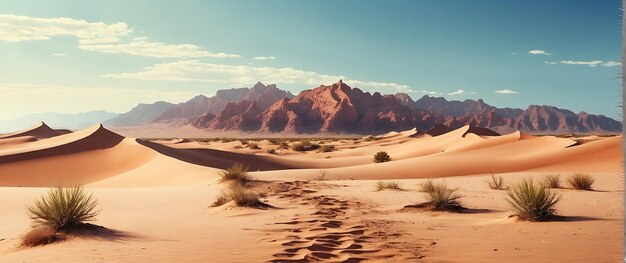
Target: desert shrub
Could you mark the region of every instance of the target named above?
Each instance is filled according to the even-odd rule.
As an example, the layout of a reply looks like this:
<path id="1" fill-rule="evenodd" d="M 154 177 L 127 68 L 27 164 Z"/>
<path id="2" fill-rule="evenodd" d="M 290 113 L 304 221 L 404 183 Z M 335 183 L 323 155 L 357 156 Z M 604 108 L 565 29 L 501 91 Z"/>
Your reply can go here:
<path id="1" fill-rule="evenodd" d="M 272 148 L 273 149 L 268 149 L 266 152 L 270 154 L 276 154 L 276 150 Z"/>
<path id="2" fill-rule="evenodd" d="M 331 145 L 322 145 L 320 149 L 321 152 L 331 152 L 335 150 L 335 146 Z"/>
<path id="3" fill-rule="evenodd" d="M 289 144 L 286 142 L 280 142 L 279 144 L 279 148 L 282 149 L 287 149 L 289 148 Z"/>
<path id="4" fill-rule="evenodd" d="M 259 145 L 257 143 L 253 142 L 249 143 L 248 144 L 248 148 L 251 149 L 260 149 Z"/>
<path id="5" fill-rule="evenodd" d="M 381 152 L 377 152 L 374 156 L 373 160 L 375 163 L 379 163 L 391 161 L 391 158 L 386 152 L 382 151 Z"/>
<path id="6" fill-rule="evenodd" d="M 461 203 L 458 201 L 462 196 L 456 192 L 459 190 L 456 188 L 453 189 L 447 188 L 447 182 L 434 183 L 430 182 L 432 183 L 432 188 L 425 192 L 426 194 L 426 201 L 423 205 L 427 208 L 431 210 L 442 211 L 457 211 L 462 208 Z"/>
<path id="7" fill-rule="evenodd" d="M 541 183 L 536 183 L 531 179 L 524 179 L 524 180 L 515 185 L 512 190 L 508 192 L 508 196 L 507 201 L 511 206 L 518 217 L 523 220 L 532 221 L 541 221 L 548 220 L 556 214 L 556 211 L 554 207 L 560 200 L 560 195 L 552 192 Z"/>
<path id="8" fill-rule="evenodd" d="M 33 220 L 35 225 L 42 226 L 46 226 L 54 230 L 67 230 L 78 227 L 86 222 L 94 219 L 98 213 L 95 209 L 97 205 L 97 201 L 93 198 L 92 194 L 87 194 L 81 186 L 75 186 L 69 187 L 59 186 L 52 189 L 45 195 L 38 200 L 31 206 L 27 207 L 29 217 Z"/>
<path id="9" fill-rule="evenodd" d="M 418 191 L 421 192 L 430 192 L 434 191 L 435 186 L 432 180 L 430 179 L 429 179 L 425 182 L 421 183 L 418 187 Z"/>
<path id="10" fill-rule="evenodd" d="M 224 191 L 212 205 L 213 206 L 220 206 L 230 201 L 234 201 L 237 206 L 248 207 L 257 207 L 265 205 L 259 200 L 259 195 L 251 190 L 246 189 L 243 185 L 237 184 L 232 184 L 228 189 Z"/>
<path id="11" fill-rule="evenodd" d="M 549 175 L 545 177 L 545 181 L 544 182 L 546 187 L 549 188 L 562 188 L 560 181 L 560 175 L 556 174 L 552 175 Z"/>
<path id="12" fill-rule="evenodd" d="M 325 170 L 320 170 L 319 172 L 319 176 L 318 176 L 315 178 L 314 179 L 318 181 L 322 181 L 326 180 L 327 171 Z"/>
<path id="13" fill-rule="evenodd" d="M 498 176 L 496 177 L 493 173 L 491 176 L 491 181 L 488 182 L 488 184 L 491 189 L 498 190 L 507 190 L 508 188 L 508 187 L 504 185 L 503 177 L 502 176 Z"/>
<path id="14" fill-rule="evenodd" d="M 578 173 L 573 175 L 568 178 L 568 183 L 573 189 L 582 190 L 592 190 L 592 186 L 594 182 L 595 181 L 593 177 L 592 177 L 587 174 Z"/>
<path id="15" fill-rule="evenodd" d="M 398 182 L 388 182 L 378 181 L 376 185 L 376 191 L 380 191 L 388 189 L 391 190 L 401 190 L 401 189 Z"/>
<path id="16" fill-rule="evenodd" d="M 54 229 L 48 226 L 39 226 L 30 230 L 27 234 L 22 237 L 21 245 L 24 246 L 31 247 L 45 245 L 52 243 L 59 240 L 64 239 L 64 236 L 60 233 L 59 233 Z"/>
<path id="17" fill-rule="evenodd" d="M 247 145 L 249 143 L 248 140 L 241 139 L 239 140 L 242 145 Z"/>
<path id="18" fill-rule="evenodd" d="M 293 144 L 292 146 L 292 150 L 301 152 L 314 150 L 320 148 L 320 145 L 318 144 L 312 143 L 309 141 L 305 140 L 298 143 Z"/>
<path id="19" fill-rule="evenodd" d="M 248 167 L 241 163 L 237 163 L 232 166 L 224 171 L 222 171 L 220 175 L 221 177 L 221 181 L 233 181 L 242 182 L 249 181 L 251 178 L 248 173 Z"/>
<path id="20" fill-rule="evenodd" d="M 274 145 L 278 145 L 280 142 L 279 140 L 274 138 L 270 138 L 269 140 L 268 138 L 268 142 Z"/>

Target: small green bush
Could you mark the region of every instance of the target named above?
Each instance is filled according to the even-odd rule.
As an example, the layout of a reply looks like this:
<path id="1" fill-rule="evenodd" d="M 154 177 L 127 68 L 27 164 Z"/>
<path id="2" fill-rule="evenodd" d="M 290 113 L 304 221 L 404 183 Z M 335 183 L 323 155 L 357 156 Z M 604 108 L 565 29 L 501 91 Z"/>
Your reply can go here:
<path id="1" fill-rule="evenodd" d="M 75 186 L 69 187 L 59 186 L 52 189 L 45 195 L 38 200 L 31 206 L 27 206 L 28 215 L 33 220 L 35 225 L 48 227 L 56 231 L 63 231 L 78 227 L 94 219 L 98 215 L 98 211 L 96 211 L 97 201 L 93 198 L 92 194 L 87 194 L 81 186 Z"/>
<path id="2" fill-rule="evenodd" d="M 237 163 L 232 166 L 224 171 L 222 171 L 220 175 L 221 177 L 221 181 L 230 181 L 245 182 L 250 180 L 251 178 L 248 173 L 248 167 L 241 163 Z"/>
<path id="3" fill-rule="evenodd" d="M 531 179 L 525 179 L 514 186 L 512 190 L 508 192 L 508 197 L 506 200 L 510 205 L 521 220 L 532 221 L 544 221 L 553 217 L 557 213 L 554 207 L 560 200 L 561 196 L 552 192 L 542 183 L 536 183 Z"/>
<path id="4" fill-rule="evenodd" d="M 379 163 L 391 161 L 391 157 L 385 152 L 384 151 L 380 151 L 375 154 L 373 160 L 375 163 Z"/>
<path id="5" fill-rule="evenodd" d="M 569 185 L 574 189 L 581 190 L 593 190 L 592 186 L 595 181 L 595 179 L 587 174 L 578 173 L 569 177 L 568 180 Z"/>

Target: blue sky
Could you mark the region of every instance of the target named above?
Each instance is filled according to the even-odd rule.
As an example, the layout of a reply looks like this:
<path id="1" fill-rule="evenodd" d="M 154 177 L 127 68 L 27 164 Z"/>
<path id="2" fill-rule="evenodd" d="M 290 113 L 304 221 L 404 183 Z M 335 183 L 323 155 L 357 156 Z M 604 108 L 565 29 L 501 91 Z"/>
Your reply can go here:
<path id="1" fill-rule="evenodd" d="M 123 113 L 138 103 L 162 100 L 182 102 L 198 94 L 212 95 L 218 89 L 250 86 L 257 82 L 274 83 L 295 93 L 343 78 L 348 85 L 382 93 L 406 92 L 416 99 L 426 94 L 458 100 L 482 98 L 491 105 L 524 108 L 530 104 L 545 104 L 614 117 L 619 116 L 620 80 L 615 79 L 621 72 L 621 14 L 619 1 L 158 1 L 90 1 L 13 1 L 0 3 L 0 95 L 0 119 L 8 119 L 29 113 L 53 111 L 74 113 L 101 109 Z"/>

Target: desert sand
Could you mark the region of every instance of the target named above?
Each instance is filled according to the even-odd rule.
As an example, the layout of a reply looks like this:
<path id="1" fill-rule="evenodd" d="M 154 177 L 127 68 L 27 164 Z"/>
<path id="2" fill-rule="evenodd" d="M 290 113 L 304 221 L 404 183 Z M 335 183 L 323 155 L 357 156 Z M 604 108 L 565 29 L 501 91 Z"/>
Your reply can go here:
<path id="1" fill-rule="evenodd" d="M 282 149 L 266 140 L 257 142 L 260 149 L 245 148 L 240 141 L 198 141 L 181 139 L 150 141 L 121 136 L 99 125 L 70 133 L 57 131 L 42 123 L 25 130 L 0 136 L 0 208 L 0 262 L 359 262 L 365 260 L 378 262 L 623 262 L 623 211 L 622 136 L 563 138 L 551 136 L 533 136 L 517 132 L 493 137 L 468 126 L 437 136 L 421 134 L 414 130 L 396 132 L 354 140 L 324 140 L 322 144 L 336 146 L 333 152 L 298 152 Z M 19 247 L 21 237 L 29 231 L 31 223 L 24 209 L 51 187 L 60 184 L 84 184 L 99 202 L 100 213 L 93 223 L 114 230 L 108 234 L 74 238 L 34 248 Z M 516 219 L 505 200 L 506 191 L 489 189 L 487 182 L 492 173 L 502 176 L 508 186 L 525 178 L 541 180 L 548 174 L 560 174 L 563 180 L 573 173 L 587 173 L 595 178 L 594 191 L 554 190 L 563 196 L 556 208 L 561 220 L 546 222 L 523 222 Z M 219 182 L 219 172 L 239 161 L 252 169 L 253 189 L 266 194 L 261 200 L 274 207 L 269 209 L 242 208 L 229 204 L 210 208 L 227 184 Z M 446 181 L 449 186 L 459 188 L 466 211 L 460 213 L 420 211 L 403 207 L 424 201 L 424 194 L 417 191 L 418 185 L 429 178 Z M 377 180 L 400 182 L 402 191 L 374 191 Z M 372 157 L 377 151 L 386 151 L 392 158 L 392 162 L 372 163 Z M 275 154 L 266 153 L 268 149 L 277 149 Z"/>

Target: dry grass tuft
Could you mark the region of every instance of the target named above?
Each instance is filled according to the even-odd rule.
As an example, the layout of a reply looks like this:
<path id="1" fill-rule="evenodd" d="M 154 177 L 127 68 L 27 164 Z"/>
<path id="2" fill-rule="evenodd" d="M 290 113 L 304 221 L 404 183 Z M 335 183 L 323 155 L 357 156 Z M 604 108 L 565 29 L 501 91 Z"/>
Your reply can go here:
<path id="1" fill-rule="evenodd" d="M 562 188 L 560 181 L 560 176 L 559 174 L 555 174 L 553 175 L 549 175 L 545 177 L 545 181 L 544 182 L 546 187 L 549 188 Z"/>
<path id="2" fill-rule="evenodd" d="M 434 191 L 435 186 L 432 180 L 430 179 L 427 180 L 427 181 L 420 184 L 418 188 L 418 191 L 421 192 L 430 192 Z"/>
<path id="3" fill-rule="evenodd" d="M 453 189 L 447 188 L 447 182 L 442 182 L 438 183 L 432 183 L 432 189 L 426 192 L 426 202 L 422 205 L 430 210 L 439 211 L 459 211 L 463 209 L 459 200 L 462 196 L 456 192 L 459 190 L 456 188 Z"/>
<path id="4" fill-rule="evenodd" d="M 488 182 L 489 187 L 492 189 L 497 190 L 508 190 L 508 187 L 504 185 L 503 177 L 502 176 L 498 176 L 496 177 L 493 173 L 491 176 L 491 181 Z"/>
<path id="5" fill-rule="evenodd" d="M 595 181 L 595 179 L 587 174 L 579 173 L 578 173 L 569 177 L 567 181 L 570 186 L 574 189 L 581 190 L 593 190 L 592 186 Z"/>
<path id="6" fill-rule="evenodd" d="M 248 167 L 241 163 L 237 163 L 232 166 L 224 171 L 220 174 L 222 183 L 224 181 L 236 181 L 242 183 L 251 180 L 251 178 L 248 173 Z"/>
<path id="7" fill-rule="evenodd" d="M 512 190 L 508 192 L 508 196 L 507 201 L 521 220 L 532 221 L 543 221 L 548 220 L 553 217 L 556 213 L 554 206 L 560 201 L 561 196 L 552 192 L 542 183 L 536 183 L 531 179 L 525 179 L 514 186 Z"/>
<path id="8" fill-rule="evenodd" d="M 22 238 L 21 246 L 28 247 L 41 246 L 65 239 L 65 237 L 63 234 L 59 233 L 54 229 L 48 226 L 39 226 L 32 229 L 24 236 Z"/>
<path id="9" fill-rule="evenodd" d="M 93 198 L 92 194 L 87 194 L 81 186 L 75 186 L 69 187 L 59 186 L 52 189 L 45 195 L 38 200 L 31 206 L 27 206 L 28 215 L 33 221 L 36 226 L 45 226 L 56 231 L 63 230 L 69 230 L 73 228 L 79 227 L 86 222 L 94 219 L 98 213 L 95 209 L 97 205 L 97 201 Z"/>
<path id="10" fill-rule="evenodd" d="M 239 184 L 232 184 L 227 190 L 223 191 L 221 195 L 218 198 L 211 206 L 214 207 L 220 206 L 228 202 L 233 201 L 237 206 L 244 207 L 262 208 L 266 208 L 271 207 L 264 203 L 259 200 L 259 194 L 247 189 L 243 185 Z"/>
<path id="11" fill-rule="evenodd" d="M 331 145 L 322 145 L 320 149 L 320 152 L 330 152 L 335 151 L 335 146 Z"/>
<path id="12" fill-rule="evenodd" d="M 402 190 L 399 185 L 399 182 L 388 182 L 378 181 L 376 185 L 376 191 L 382 191 L 387 189 L 392 190 Z"/>

